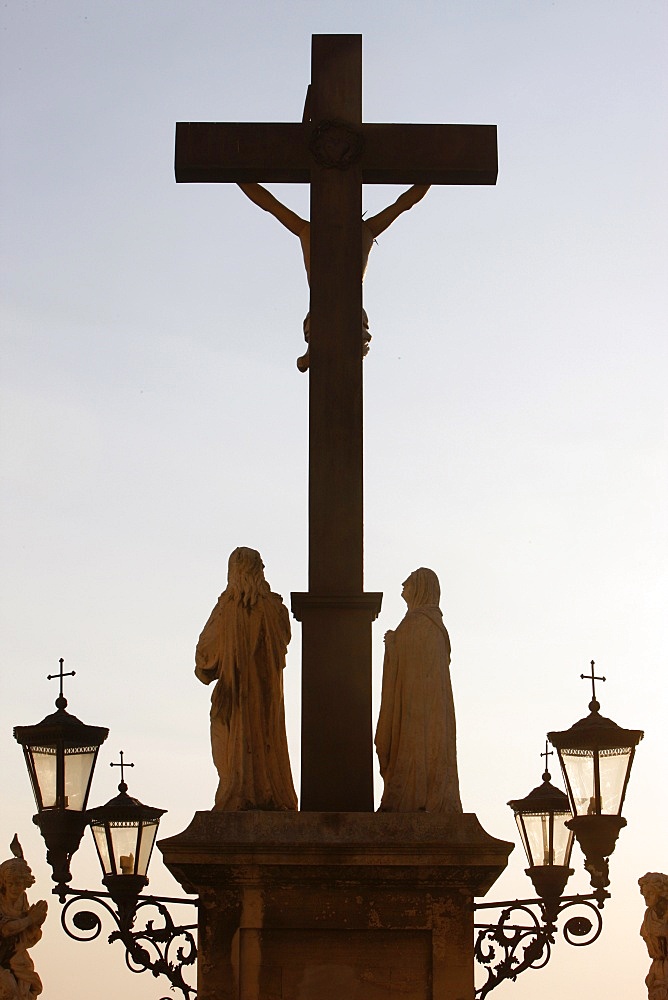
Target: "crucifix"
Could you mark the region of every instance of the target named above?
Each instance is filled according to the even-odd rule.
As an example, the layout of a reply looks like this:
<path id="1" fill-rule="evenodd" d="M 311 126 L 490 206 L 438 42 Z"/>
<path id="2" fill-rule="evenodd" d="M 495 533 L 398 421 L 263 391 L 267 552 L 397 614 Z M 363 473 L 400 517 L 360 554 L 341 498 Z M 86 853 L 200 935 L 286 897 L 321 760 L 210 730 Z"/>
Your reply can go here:
<path id="1" fill-rule="evenodd" d="M 313 35 L 311 79 L 302 123 L 179 123 L 176 127 L 175 179 L 181 182 L 310 183 L 310 198 L 309 543 L 308 592 L 292 594 L 292 611 L 302 625 L 302 811 L 372 811 L 371 624 L 380 610 L 382 594 L 363 592 L 363 472 L 362 381 L 362 243 L 360 236 L 363 184 L 495 184 L 497 175 L 496 127 L 489 125 L 371 124 L 362 122 L 362 40 L 360 35 Z"/>

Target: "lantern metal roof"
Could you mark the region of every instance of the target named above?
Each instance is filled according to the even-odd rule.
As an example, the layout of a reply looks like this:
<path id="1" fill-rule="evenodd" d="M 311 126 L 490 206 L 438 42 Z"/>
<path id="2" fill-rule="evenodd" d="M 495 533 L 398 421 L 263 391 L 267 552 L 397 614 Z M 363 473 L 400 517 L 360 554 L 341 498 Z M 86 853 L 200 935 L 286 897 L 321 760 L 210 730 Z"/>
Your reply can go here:
<path id="1" fill-rule="evenodd" d="M 599 750 L 634 747 L 642 740 L 645 732 L 638 730 L 624 729 L 611 720 L 599 714 L 600 704 L 594 699 L 589 703 L 590 714 L 573 725 L 567 730 L 547 733 L 549 740 L 557 750 Z"/>
<path id="2" fill-rule="evenodd" d="M 528 795 L 521 799 L 512 800 L 507 803 L 515 812 L 520 812 L 524 814 L 540 814 L 549 812 L 560 813 L 571 813 L 568 795 L 551 784 L 549 772 L 544 772 L 542 783 L 531 791 Z"/>
<path id="3" fill-rule="evenodd" d="M 128 795 L 126 782 L 122 782 L 119 786 L 119 793 L 102 806 L 92 808 L 88 812 L 88 818 L 90 823 L 124 823 L 131 822 L 144 823 L 159 819 L 167 810 L 145 805 L 135 798 Z"/>
<path id="4" fill-rule="evenodd" d="M 56 701 L 57 711 L 47 716 L 40 722 L 34 725 L 14 727 L 14 738 L 23 746 L 51 746 L 62 741 L 69 747 L 96 747 L 102 744 L 110 733 L 107 727 L 89 726 L 70 713 L 66 711 L 67 701 L 62 695 Z"/>

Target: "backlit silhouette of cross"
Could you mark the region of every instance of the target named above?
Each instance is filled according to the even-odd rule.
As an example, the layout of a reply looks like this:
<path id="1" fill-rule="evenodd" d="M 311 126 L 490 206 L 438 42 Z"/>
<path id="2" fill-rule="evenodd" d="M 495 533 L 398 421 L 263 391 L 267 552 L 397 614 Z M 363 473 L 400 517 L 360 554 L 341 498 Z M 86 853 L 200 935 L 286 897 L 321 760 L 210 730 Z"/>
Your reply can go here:
<path id="1" fill-rule="evenodd" d="M 47 675 L 47 679 L 51 680 L 52 679 L 58 678 L 60 683 L 59 697 L 58 700 L 64 699 L 63 692 L 63 678 L 66 676 L 76 676 L 76 671 L 64 672 L 63 670 L 64 662 L 64 658 L 60 658 L 59 661 L 60 668 L 59 673 L 52 675 Z"/>
<path id="2" fill-rule="evenodd" d="M 598 680 L 605 682 L 606 678 L 603 676 L 595 676 L 594 671 L 595 661 L 591 660 L 591 673 L 588 675 L 581 674 L 580 679 L 587 679 L 591 680 L 592 686 L 592 701 L 590 704 L 591 711 L 596 710 L 600 707 L 595 695 L 595 681 Z M 595 704 L 596 709 L 593 708 Z"/>
<path id="3" fill-rule="evenodd" d="M 549 745 L 548 741 L 546 739 L 545 747 L 545 751 L 540 754 L 541 757 L 545 757 L 545 770 L 543 776 L 545 780 L 549 780 L 548 757 L 555 752 L 548 749 Z"/>
<path id="4" fill-rule="evenodd" d="M 122 785 L 126 787 L 122 790 L 127 790 L 127 786 L 124 780 L 124 768 L 130 767 L 134 767 L 134 763 L 125 763 L 123 757 L 124 759 L 124 753 L 121 749 L 120 754 L 120 763 L 115 763 L 113 762 L 109 764 L 112 768 L 116 766 L 120 767 L 121 771 L 121 781 L 119 786 L 119 790 Z"/>
<path id="5" fill-rule="evenodd" d="M 302 811 L 373 811 L 371 700 L 371 623 L 379 613 L 382 594 L 363 590 L 363 388 L 360 334 L 362 327 L 362 245 L 360 226 L 363 184 L 494 185 L 497 175 L 496 127 L 488 125 L 368 123 L 362 117 L 362 35 L 313 35 L 310 84 L 303 122 L 183 122 L 176 124 L 176 179 L 188 183 L 308 183 L 310 187 L 309 485 L 309 590 L 292 595 L 292 612 L 302 624 Z"/>

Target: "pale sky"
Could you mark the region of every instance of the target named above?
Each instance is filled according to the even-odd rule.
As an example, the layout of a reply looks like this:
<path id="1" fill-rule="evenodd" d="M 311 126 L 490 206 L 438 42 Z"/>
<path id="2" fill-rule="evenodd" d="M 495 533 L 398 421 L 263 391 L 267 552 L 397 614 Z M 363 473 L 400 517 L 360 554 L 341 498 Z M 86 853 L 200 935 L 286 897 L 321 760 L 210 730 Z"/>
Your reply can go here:
<path id="1" fill-rule="evenodd" d="M 298 242 L 231 185 L 176 185 L 172 174 L 175 121 L 300 121 L 309 74 L 311 33 L 364 34 L 364 120 L 497 124 L 499 185 L 487 188 L 437 188 L 380 238 L 372 253 L 364 292 L 374 341 L 365 363 L 366 589 L 384 591 L 383 612 L 374 627 L 374 712 L 378 710 L 384 632 L 402 618 L 401 581 L 420 564 L 437 570 L 452 647 L 462 800 L 490 834 L 518 844 L 488 899 L 533 896 L 508 800 L 524 796 L 540 781 L 545 734 L 586 716 L 590 689 L 580 678 L 592 658 L 608 680 L 600 689 L 601 712 L 624 727 L 645 729 L 623 811 L 628 821 L 611 862 L 612 892 L 599 942 L 579 950 L 558 939 L 550 965 L 494 992 L 514 1000 L 643 1000 L 648 959 L 637 931 L 644 911 L 636 880 L 647 871 L 666 871 L 666 497 L 666 8 L 664 2 L 459 0 L 408 5 L 389 0 L 221 3 L 119 0 L 111 4 L 9 0 L 2 10 L 2 461 L 3 541 L 1 751 L 5 781 L 0 823 L 0 857 L 17 831 L 38 880 L 30 899 L 50 896 L 50 877 L 14 725 L 36 723 L 52 710 L 58 657 L 78 673 L 65 687 L 72 713 L 112 732 L 101 752 L 91 805 L 111 798 L 119 777 L 108 766 L 122 748 L 133 763 L 129 792 L 167 810 L 160 835 L 175 835 L 212 802 L 216 783 L 207 734 L 210 692 L 193 675 L 194 645 L 224 584 L 228 553 L 239 544 L 260 549 L 271 587 L 283 595 L 306 589 L 307 378 L 296 371 L 308 294 Z M 52 896 L 44 939 L 32 952 L 49 1000 L 155 1000 L 168 984 L 126 972 L 120 944 L 74 944 L 60 930 L 58 901 Z M 295 783 L 299 781 L 300 631 L 295 621 L 286 670 L 286 708 Z M 97 862 L 89 834 L 72 864 L 77 887 L 99 886 Z M 179 894 L 156 850 L 150 872 L 152 891 Z M 303 216 L 309 211 L 306 187 L 284 186 L 274 192 Z M 398 190 L 365 189 L 365 209 L 377 212 Z M 577 847 L 568 892 L 589 891 Z"/>

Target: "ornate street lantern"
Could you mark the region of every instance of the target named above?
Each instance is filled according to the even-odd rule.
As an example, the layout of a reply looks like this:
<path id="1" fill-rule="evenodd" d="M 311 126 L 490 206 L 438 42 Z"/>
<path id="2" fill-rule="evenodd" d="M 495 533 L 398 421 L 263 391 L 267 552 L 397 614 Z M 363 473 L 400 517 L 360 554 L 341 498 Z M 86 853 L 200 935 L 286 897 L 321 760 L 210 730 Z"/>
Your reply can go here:
<path id="1" fill-rule="evenodd" d="M 121 751 L 121 764 L 112 766 L 121 766 L 121 781 L 119 785 L 119 794 L 104 805 L 89 810 L 88 817 L 103 872 L 103 882 L 117 905 L 122 918 L 130 925 L 134 916 L 138 895 L 148 883 L 147 870 L 161 817 L 165 810 L 147 806 L 127 794 L 128 788 L 124 780 L 123 769 L 135 765 L 125 763 Z"/>
<path id="2" fill-rule="evenodd" d="M 591 661 L 591 675 L 580 675 L 592 681 L 592 699 L 589 705 L 590 714 L 565 731 L 548 733 L 548 737 L 558 753 L 574 817 L 567 824 L 574 834 L 585 856 L 585 868 L 590 873 L 592 887 L 603 890 L 609 883 L 609 871 L 608 860 L 613 851 L 620 831 L 627 823 L 621 814 L 636 747 L 644 735 L 642 731 L 625 729 L 599 714 L 600 705 L 595 696 L 595 682 L 606 678 L 594 676 L 594 661 Z"/>
<path id="3" fill-rule="evenodd" d="M 63 658 L 57 675 L 48 675 L 48 679 L 58 678 L 60 682 L 60 693 L 55 703 L 57 710 L 36 725 L 14 727 L 14 738 L 22 745 L 38 811 L 33 820 L 40 829 L 47 847 L 47 860 L 51 867 L 53 880 L 62 886 L 71 881 L 70 862 L 79 845 L 87 823 L 86 808 L 94 769 L 99 749 L 109 733 L 108 728 L 88 726 L 66 711 L 67 701 L 63 695 L 63 676 L 74 676 L 76 672 L 63 673 Z"/>
<path id="4" fill-rule="evenodd" d="M 551 784 L 547 767 L 542 776 L 542 784 L 535 788 L 523 799 L 512 800 L 507 804 L 513 809 L 520 835 L 529 863 L 526 873 L 531 879 L 537 894 L 549 904 L 558 901 L 573 870 L 569 866 L 573 842 L 573 833 L 566 825 L 572 815 L 567 795 Z M 547 764 L 548 751 L 546 746 L 545 755 Z"/>

